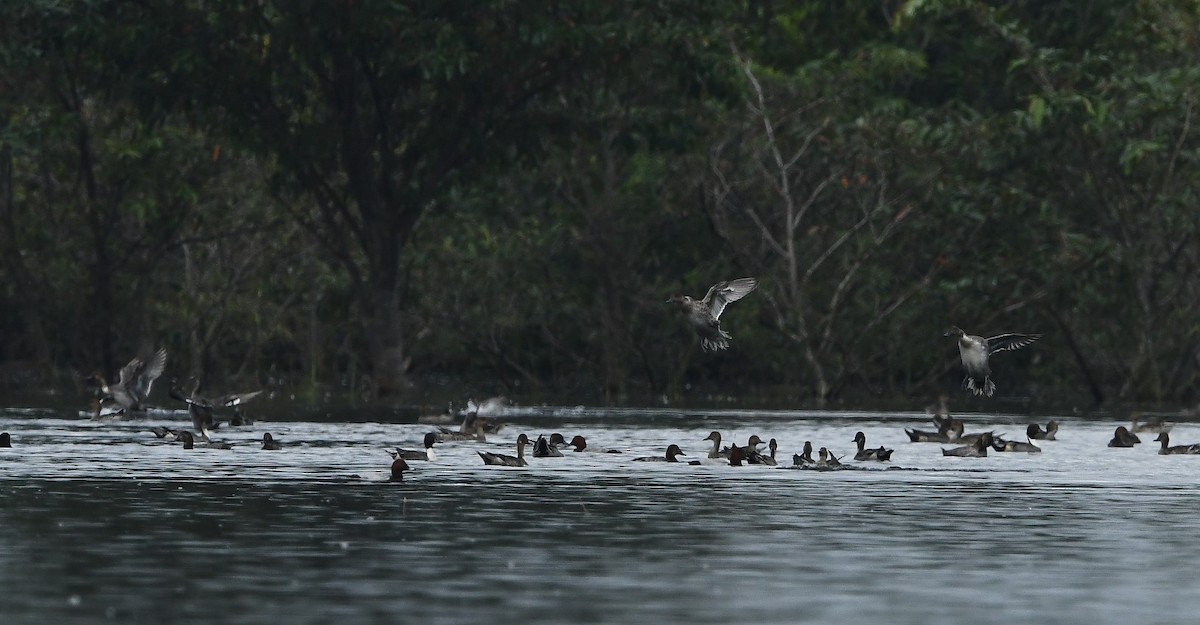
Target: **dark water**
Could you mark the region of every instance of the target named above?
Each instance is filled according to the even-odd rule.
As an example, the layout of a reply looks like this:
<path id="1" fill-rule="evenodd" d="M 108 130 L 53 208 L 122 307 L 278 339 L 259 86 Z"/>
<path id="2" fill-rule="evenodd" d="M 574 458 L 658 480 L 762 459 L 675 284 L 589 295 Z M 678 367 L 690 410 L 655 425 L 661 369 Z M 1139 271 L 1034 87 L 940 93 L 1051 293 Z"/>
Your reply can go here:
<path id="1" fill-rule="evenodd" d="M 387 483 L 388 445 L 416 448 L 429 426 L 371 423 L 277 422 L 220 432 L 235 448 L 183 450 L 141 430 L 152 423 L 182 425 L 182 415 L 159 415 L 144 421 L 98 424 L 64 413 L 13 409 L 0 413 L 0 430 L 13 433 L 14 448 L 0 450 L 0 620 L 4 623 L 336 623 L 375 622 L 866 623 L 1193 623 L 1200 599 L 1193 577 L 1200 554 L 1200 456 L 1157 456 L 1151 434 L 1138 449 L 1107 449 L 1115 423 L 1064 419 L 1059 441 L 1045 443 L 1043 454 L 997 454 L 985 459 L 942 458 L 937 444 L 908 444 L 902 427 L 928 427 L 923 414 L 620 411 L 557 409 L 515 413 L 494 443 L 446 443 L 435 463 L 414 462 L 404 484 Z M 690 457 L 704 457 L 713 428 L 741 443 L 751 434 L 779 439 L 785 465 L 806 439 L 846 455 L 855 430 L 865 431 L 869 444 L 897 448 L 891 465 L 911 469 L 826 472 L 629 462 L 677 442 Z M 585 434 L 592 445 L 629 450 L 623 455 L 569 453 L 562 459 L 533 459 L 529 469 L 484 467 L 475 450 L 513 453 L 517 433 Z M 1027 418 L 967 413 L 968 430 L 994 429 L 1018 438 Z M 1172 433 L 1177 442 L 1200 442 L 1200 424 L 1179 424 Z M 287 444 L 279 453 L 258 449 L 263 430 Z"/>

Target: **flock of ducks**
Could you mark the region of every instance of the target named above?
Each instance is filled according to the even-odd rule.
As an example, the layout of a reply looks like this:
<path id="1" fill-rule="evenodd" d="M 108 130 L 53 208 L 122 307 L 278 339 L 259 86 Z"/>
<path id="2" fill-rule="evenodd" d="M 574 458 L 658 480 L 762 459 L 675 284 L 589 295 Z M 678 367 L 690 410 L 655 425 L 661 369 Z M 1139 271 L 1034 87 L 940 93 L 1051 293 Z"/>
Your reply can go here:
<path id="1" fill-rule="evenodd" d="M 994 432 L 965 433 L 964 422 L 949 415 L 944 401 L 932 414 L 935 431 L 905 429 L 909 441 L 958 445 L 941 449 L 944 456 L 987 457 L 988 451 L 1038 453 L 1042 451 L 1035 441 L 1055 440 L 1059 424 L 1050 420 L 1045 429 L 1033 422 L 1026 429 L 1027 441 L 1009 440 Z M 494 397 L 480 404 L 470 401 L 458 429 L 446 428 L 458 419 L 452 409 L 441 415 L 420 418 L 419 422 L 437 425 L 437 430 L 424 435 L 422 450 L 388 449 L 392 457 L 391 480 L 402 481 L 404 472 L 410 469 L 407 461 L 433 461 L 436 457 L 435 444 L 457 441 L 486 441 L 486 435 L 498 433 L 504 424 L 490 418 L 501 413 L 508 400 Z M 161 348 L 147 356 L 134 358 L 120 370 L 118 382 L 110 384 L 98 372 L 84 380 L 95 392 L 93 418 L 111 418 L 144 410 L 153 385 L 166 369 L 167 349 Z M 231 445 L 211 440 L 210 433 L 221 424 L 213 417 L 216 410 L 231 408 L 230 426 L 250 425 L 240 408 L 262 392 L 256 391 L 212 397 L 201 396 L 199 381 L 193 377 L 186 393 L 173 381 L 168 395 L 186 405 L 192 421 L 192 431 L 155 426 L 149 430 L 160 438 L 171 437 L 186 449 L 194 449 L 198 438 L 208 447 L 226 449 Z M 748 277 L 716 283 L 701 300 L 684 295 L 672 295 L 667 301 L 678 306 L 705 351 L 727 350 L 732 336 L 721 328 L 719 319 L 728 306 L 752 293 L 759 286 L 757 278 Z M 956 338 L 965 375 L 961 386 L 978 396 L 992 396 L 996 389 L 988 360 L 994 353 L 1024 348 L 1041 338 L 1040 334 L 1005 333 L 985 338 L 952 326 L 943 336 Z M 623 453 L 619 450 L 590 448 L 584 436 L 575 436 L 569 442 L 558 432 L 532 442 L 524 432 L 516 438 L 516 456 L 481 451 L 477 453 L 485 465 L 523 467 L 528 465 L 524 450 L 531 445 L 533 457 L 563 456 L 562 448 L 572 448 L 574 452 Z M 722 435 L 714 430 L 704 440 L 712 443 L 706 459 L 735 465 L 750 464 L 778 466 L 776 438 L 764 441 L 757 435 L 751 435 L 744 446 L 721 446 Z M 1200 444 L 1170 446 L 1168 432 L 1171 426 L 1158 419 L 1141 423 L 1136 414 L 1130 427 L 1117 427 L 1109 447 L 1131 447 L 1140 443 L 1139 432 L 1156 432 L 1161 454 L 1200 454 Z M 801 453 L 793 455 L 791 468 L 830 470 L 844 467 L 839 456 L 822 446 L 814 459 L 812 442 L 806 440 Z M 894 449 L 867 447 L 865 435 L 860 430 L 851 441 L 857 445 L 854 461 L 890 461 Z M 701 464 L 701 460 L 680 460 L 686 455 L 678 444 L 669 445 L 662 456 L 636 457 L 632 461 Z M 268 432 L 263 435 L 262 450 L 278 450 L 283 446 Z M 0 447 L 11 447 L 11 436 L 0 432 Z"/>

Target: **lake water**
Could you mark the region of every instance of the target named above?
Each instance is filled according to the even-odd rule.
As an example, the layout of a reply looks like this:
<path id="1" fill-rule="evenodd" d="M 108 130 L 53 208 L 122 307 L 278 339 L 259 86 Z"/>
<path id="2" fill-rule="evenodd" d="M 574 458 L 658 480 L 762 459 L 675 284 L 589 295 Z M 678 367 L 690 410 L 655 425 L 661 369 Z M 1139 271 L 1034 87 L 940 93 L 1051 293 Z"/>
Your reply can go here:
<path id="1" fill-rule="evenodd" d="M 834 623 L 1191 623 L 1200 608 L 1194 574 L 1200 555 L 1200 456 L 1158 456 L 1152 433 L 1136 449 L 1105 448 L 1118 422 L 1057 417 L 1063 428 L 1042 454 L 998 453 L 979 459 L 942 457 L 939 445 L 908 443 L 903 427 L 933 428 L 923 413 L 768 412 L 575 409 L 517 409 L 504 417 L 508 427 L 485 443 L 444 443 L 435 462 L 414 462 L 402 485 L 387 482 L 389 445 L 416 449 L 430 425 L 280 420 L 218 431 L 235 448 L 185 450 L 143 431 L 148 425 L 184 426 L 184 414 L 158 414 L 141 421 L 96 423 L 66 412 L 12 408 L 0 412 L 0 430 L 12 433 L 14 448 L 0 450 L 0 623 L 343 623 L 370 622 L 474 623 Z M 854 432 L 864 431 L 869 445 L 896 448 L 892 462 L 865 470 L 818 472 L 763 467 L 629 462 L 677 442 L 691 458 L 704 458 L 711 429 L 742 445 L 750 434 L 778 438 L 783 466 L 806 440 L 852 458 Z M 564 458 L 532 459 L 525 469 L 484 467 L 476 450 L 513 454 L 520 433 L 585 435 L 592 446 L 625 449 L 623 454 L 567 453 Z M 1021 440 L 1028 416 L 960 414 L 969 432 L 992 429 Z M 1180 423 L 1171 434 L 1180 442 L 1200 442 L 1200 424 Z M 281 451 L 262 451 L 258 442 L 267 430 L 287 446 Z"/>

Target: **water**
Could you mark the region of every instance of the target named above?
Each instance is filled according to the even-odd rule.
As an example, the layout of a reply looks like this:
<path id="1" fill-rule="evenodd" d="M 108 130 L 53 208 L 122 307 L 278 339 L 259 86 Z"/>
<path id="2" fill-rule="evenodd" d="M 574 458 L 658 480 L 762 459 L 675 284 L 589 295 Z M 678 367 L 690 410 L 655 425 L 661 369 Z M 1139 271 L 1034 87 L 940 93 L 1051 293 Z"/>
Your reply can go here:
<path id="1" fill-rule="evenodd" d="M 140 430 L 155 424 L 183 425 L 183 415 L 157 415 L 145 421 L 97 424 L 64 412 L 11 409 L 0 413 L 0 430 L 13 433 L 14 448 L 0 450 L 0 580 L 4 623 L 280 623 L 424 622 L 785 623 L 819 622 L 958 623 L 1167 623 L 1190 622 L 1200 605 L 1192 575 L 1199 557 L 1200 456 L 1157 456 L 1150 434 L 1137 449 L 1106 449 L 1116 422 L 1061 419 L 1060 441 L 1044 443 L 1043 454 L 996 454 L 984 459 L 943 458 L 937 444 L 909 444 L 903 426 L 931 429 L 923 414 L 800 412 L 676 412 L 661 410 L 544 409 L 513 413 L 495 442 L 440 444 L 436 463 L 412 462 L 404 484 L 387 483 L 388 445 L 416 448 L 429 425 L 279 421 L 219 432 L 234 450 L 184 449 Z M 846 455 L 855 430 L 866 432 L 868 445 L 894 447 L 893 470 L 821 472 L 768 468 L 628 462 L 634 455 L 656 455 L 675 442 L 692 458 L 705 456 L 710 429 L 740 444 L 751 434 L 778 438 L 784 465 L 807 439 Z M 532 459 L 529 469 L 484 467 L 475 450 L 513 453 L 518 432 L 584 434 L 592 446 L 628 449 L 627 454 L 573 454 L 558 459 Z M 969 432 L 992 428 L 1020 439 L 1027 417 L 965 414 Z M 1171 432 L 1178 442 L 1200 442 L 1200 425 L 1184 423 Z M 264 430 L 288 445 L 277 453 L 258 449 Z"/>

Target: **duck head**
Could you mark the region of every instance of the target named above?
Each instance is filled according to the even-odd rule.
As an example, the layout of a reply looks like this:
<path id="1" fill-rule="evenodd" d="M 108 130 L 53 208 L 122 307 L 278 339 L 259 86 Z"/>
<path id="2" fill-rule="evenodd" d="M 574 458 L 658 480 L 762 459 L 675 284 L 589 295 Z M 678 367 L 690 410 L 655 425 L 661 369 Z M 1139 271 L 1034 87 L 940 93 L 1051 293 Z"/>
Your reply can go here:
<path id="1" fill-rule="evenodd" d="M 391 466 L 390 482 L 403 482 L 403 472 L 410 469 L 410 468 L 402 457 L 394 460 Z"/>
<path id="2" fill-rule="evenodd" d="M 961 337 L 965 335 L 965 332 L 960 328 L 956 326 L 953 326 L 944 332 L 944 337 L 951 337 L 949 336 Z"/>

